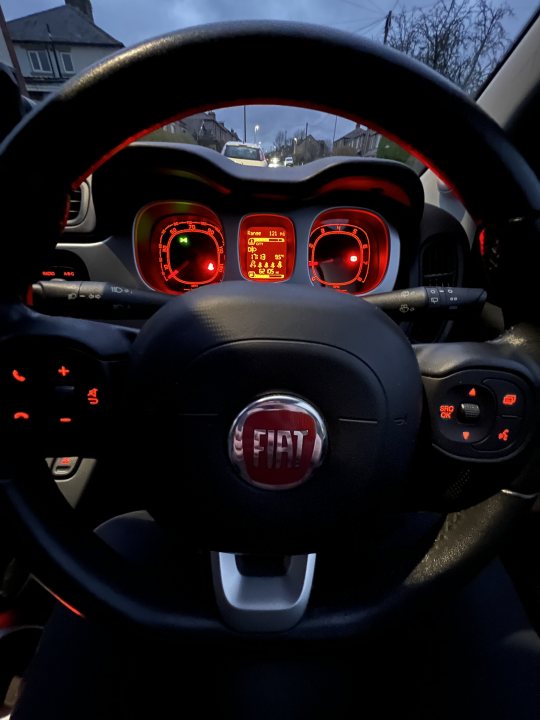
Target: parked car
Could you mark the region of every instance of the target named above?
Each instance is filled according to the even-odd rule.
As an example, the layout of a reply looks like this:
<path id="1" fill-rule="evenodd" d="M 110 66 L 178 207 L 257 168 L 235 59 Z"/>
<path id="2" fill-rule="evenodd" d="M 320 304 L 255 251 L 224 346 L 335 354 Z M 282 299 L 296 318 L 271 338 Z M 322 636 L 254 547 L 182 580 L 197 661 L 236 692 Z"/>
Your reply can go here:
<path id="1" fill-rule="evenodd" d="M 386 717 L 447 720 L 529 720 L 540 716 L 540 518 L 539 507 L 540 315 L 537 296 L 540 237 L 540 166 L 538 134 L 540 16 L 533 18 L 475 99 L 427 67 L 383 44 L 320 25 L 275 20 L 239 22 L 239 5 L 232 20 L 178 30 L 114 55 L 69 81 L 23 117 L 0 146 L 0 214 L 2 225 L 0 300 L 0 523 L 3 575 L 0 597 L 0 685 L 11 720 L 123 720 L 190 715 L 245 719 Z M 174 118 L 226 105 L 248 119 L 265 103 L 323 114 L 377 128 L 422 159 L 422 170 L 394 159 L 333 155 L 280 173 L 240 166 L 263 159 L 229 155 L 258 148 L 229 142 L 221 153 L 194 144 L 145 142 L 144 132 Z M 291 71 L 291 58 L 302 58 L 302 77 Z"/>
<path id="2" fill-rule="evenodd" d="M 245 143 L 238 141 L 227 141 L 223 147 L 222 154 L 238 164 L 254 166 L 267 167 L 268 165 L 265 154 L 260 146 L 254 143 Z"/>

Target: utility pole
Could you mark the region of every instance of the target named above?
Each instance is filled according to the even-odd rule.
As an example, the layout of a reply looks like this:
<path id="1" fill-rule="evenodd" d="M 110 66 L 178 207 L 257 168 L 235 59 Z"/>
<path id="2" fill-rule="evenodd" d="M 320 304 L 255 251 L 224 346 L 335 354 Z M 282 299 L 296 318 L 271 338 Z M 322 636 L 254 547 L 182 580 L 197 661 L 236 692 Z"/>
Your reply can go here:
<path id="1" fill-rule="evenodd" d="M 392 15 L 392 11 L 390 10 L 387 15 L 386 17 L 384 31 L 384 39 L 382 43 L 387 44 L 388 37 L 391 26 Z"/>
<path id="2" fill-rule="evenodd" d="M 20 90 L 23 95 L 27 95 L 28 93 L 25 82 L 11 37 L 9 33 L 2 8 L 0 7 L 0 31 L 4 38 L 7 49 L 9 54 L 10 60 L 14 70 Z"/>
<path id="3" fill-rule="evenodd" d="M 53 40 L 51 30 L 49 24 L 46 25 L 47 28 L 48 36 L 50 44 L 55 61 L 59 79 L 63 81 L 63 75 L 61 71 L 59 62 L 56 50 L 56 47 Z"/>
<path id="4" fill-rule="evenodd" d="M 244 104 L 243 111 L 243 121 L 244 127 L 243 140 L 245 144 L 246 142 L 247 137 L 246 134 L 246 107 Z"/>

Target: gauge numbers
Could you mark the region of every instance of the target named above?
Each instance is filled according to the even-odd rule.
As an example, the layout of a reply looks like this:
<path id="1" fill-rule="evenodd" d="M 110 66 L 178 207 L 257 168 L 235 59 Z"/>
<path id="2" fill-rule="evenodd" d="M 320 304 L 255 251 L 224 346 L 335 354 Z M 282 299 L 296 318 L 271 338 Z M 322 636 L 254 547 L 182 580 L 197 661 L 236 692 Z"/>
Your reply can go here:
<path id="1" fill-rule="evenodd" d="M 161 226 L 158 245 L 159 265 L 163 281 L 170 290 L 182 291 L 221 281 L 224 273 L 224 240 L 222 232 L 217 225 L 202 218 L 173 217 L 167 219 Z"/>

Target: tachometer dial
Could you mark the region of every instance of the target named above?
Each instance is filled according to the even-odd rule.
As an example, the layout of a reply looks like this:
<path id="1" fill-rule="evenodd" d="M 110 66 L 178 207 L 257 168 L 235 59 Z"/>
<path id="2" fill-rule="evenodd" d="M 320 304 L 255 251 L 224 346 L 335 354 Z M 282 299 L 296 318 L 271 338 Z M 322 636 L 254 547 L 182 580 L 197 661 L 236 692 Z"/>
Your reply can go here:
<path id="1" fill-rule="evenodd" d="M 158 238 L 159 265 L 163 281 L 169 289 L 179 291 L 190 289 L 203 285 L 218 282 L 222 279 L 224 268 L 224 240 L 220 228 L 215 224 L 203 219 L 192 217 L 179 216 L 167 218 L 160 222 L 157 230 Z"/>
<path id="2" fill-rule="evenodd" d="M 354 294 L 365 293 L 379 284 L 387 268 L 389 251 L 388 230 L 385 224 L 379 216 L 367 211 L 357 209 L 339 208 L 321 214 L 312 227 L 309 244 L 309 263 L 312 283 Z"/>

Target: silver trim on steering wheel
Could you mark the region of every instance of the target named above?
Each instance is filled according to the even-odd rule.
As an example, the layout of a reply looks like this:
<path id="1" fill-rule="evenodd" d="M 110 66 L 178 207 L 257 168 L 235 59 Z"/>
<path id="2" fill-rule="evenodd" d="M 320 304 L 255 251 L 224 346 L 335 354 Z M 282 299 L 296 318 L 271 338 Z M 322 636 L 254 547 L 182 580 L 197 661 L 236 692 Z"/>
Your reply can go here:
<path id="1" fill-rule="evenodd" d="M 266 576 L 241 574 L 235 553 L 211 552 L 211 558 L 214 589 L 218 606 L 223 619 L 233 629 L 245 632 L 274 632 L 288 630 L 298 623 L 305 611 L 311 593 L 316 557 L 314 553 L 303 555 L 295 555 L 287 558 L 287 568 L 283 574 Z"/>

